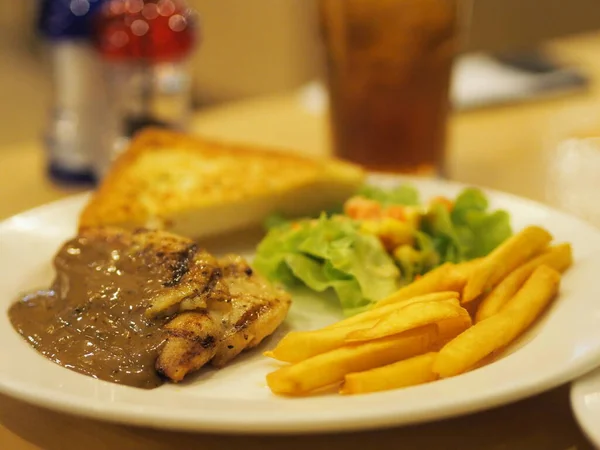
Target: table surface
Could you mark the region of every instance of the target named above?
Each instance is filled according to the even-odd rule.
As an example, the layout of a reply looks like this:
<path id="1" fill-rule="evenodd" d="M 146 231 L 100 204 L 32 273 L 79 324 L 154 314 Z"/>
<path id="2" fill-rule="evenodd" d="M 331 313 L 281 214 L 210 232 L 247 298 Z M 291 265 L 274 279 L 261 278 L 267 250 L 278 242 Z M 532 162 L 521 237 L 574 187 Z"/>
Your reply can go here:
<path id="1" fill-rule="evenodd" d="M 335 435 L 284 437 L 246 437 L 175 433 L 109 424 L 60 414 L 0 396 L 0 448 L 13 450 L 48 449 L 162 449 L 166 448 L 245 449 L 346 449 L 397 446 L 413 449 L 521 449 L 566 450 L 592 448 L 577 426 L 569 407 L 568 386 L 562 386 L 547 393 L 513 404 L 461 418 L 405 428 Z M 587 91 L 558 98 L 460 113 L 451 117 L 448 162 L 450 178 L 510 192 L 536 200 L 548 202 L 547 187 L 552 180 L 546 171 L 553 148 L 558 140 L 571 135 L 600 135 L 600 33 L 564 39 L 550 44 L 547 49 L 560 58 L 584 69 L 593 82 Z M 233 141 L 243 141 L 272 146 L 315 155 L 329 153 L 326 119 L 300 108 L 297 95 L 289 94 L 222 106 L 200 112 L 195 116 L 192 130 L 205 135 Z M 0 219 L 32 207 L 67 196 L 82 189 L 55 185 L 45 177 L 43 153 L 40 142 L 32 141 L 0 149 Z"/>

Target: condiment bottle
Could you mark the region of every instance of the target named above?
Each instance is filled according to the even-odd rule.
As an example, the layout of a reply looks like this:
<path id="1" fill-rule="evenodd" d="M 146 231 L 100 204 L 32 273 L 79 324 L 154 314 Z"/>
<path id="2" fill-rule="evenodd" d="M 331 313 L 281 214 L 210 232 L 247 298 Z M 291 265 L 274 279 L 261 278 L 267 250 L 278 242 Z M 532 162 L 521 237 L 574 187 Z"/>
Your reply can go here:
<path id="1" fill-rule="evenodd" d="M 98 59 L 90 43 L 91 23 L 92 17 L 102 5 L 103 0 L 43 0 L 40 5 L 37 27 L 45 42 L 52 70 L 53 92 L 51 111 L 44 137 L 48 170 L 51 177 L 59 182 L 77 183 L 93 181 L 92 161 L 95 153 L 102 153 L 103 149 L 101 119 L 103 115 L 102 100 L 103 102 L 102 81 L 99 75 Z"/>
<path id="2" fill-rule="evenodd" d="M 94 29 L 94 44 L 103 62 L 104 72 L 108 87 L 114 143 L 110 152 L 103 155 L 96 161 L 95 168 L 98 177 L 102 177 L 124 145 L 137 131 L 148 126 L 156 126 L 185 130 L 191 111 L 191 79 L 188 64 L 188 57 L 195 46 L 197 32 L 195 16 L 182 0 L 108 0 L 98 15 Z"/>

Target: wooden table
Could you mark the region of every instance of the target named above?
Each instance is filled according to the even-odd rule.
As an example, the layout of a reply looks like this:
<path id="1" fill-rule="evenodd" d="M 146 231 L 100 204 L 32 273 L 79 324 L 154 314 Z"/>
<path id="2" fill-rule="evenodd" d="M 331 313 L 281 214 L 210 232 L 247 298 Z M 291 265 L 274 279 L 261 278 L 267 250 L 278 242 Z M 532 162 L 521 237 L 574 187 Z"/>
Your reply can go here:
<path id="1" fill-rule="evenodd" d="M 399 448 L 432 450 L 443 449 L 484 450 L 488 449 L 559 450 L 592 448 L 575 423 L 569 405 L 567 385 L 549 392 L 508 406 L 461 418 L 406 428 L 338 435 L 283 437 L 248 437 L 174 433 L 120 426 L 63 415 L 0 396 L 0 449 L 15 450 L 44 449 L 61 450 L 201 448 L 206 449 L 332 449 Z M 556 99 L 457 114 L 451 120 L 448 164 L 451 178 L 507 191 L 541 201 L 547 201 L 546 186 L 551 181 L 545 169 L 550 151 L 559 139 L 569 135 L 600 135 L 600 34 L 565 39 L 551 44 L 548 48 L 560 57 L 582 67 L 592 78 L 592 85 L 587 92 Z M 193 131 L 214 137 L 282 147 L 295 151 L 318 155 L 328 153 L 327 126 L 323 117 L 303 110 L 293 94 L 223 106 L 198 113 L 193 123 Z M 57 186 L 45 179 L 42 150 L 39 142 L 32 141 L 0 150 L 0 219 L 82 189 Z"/>

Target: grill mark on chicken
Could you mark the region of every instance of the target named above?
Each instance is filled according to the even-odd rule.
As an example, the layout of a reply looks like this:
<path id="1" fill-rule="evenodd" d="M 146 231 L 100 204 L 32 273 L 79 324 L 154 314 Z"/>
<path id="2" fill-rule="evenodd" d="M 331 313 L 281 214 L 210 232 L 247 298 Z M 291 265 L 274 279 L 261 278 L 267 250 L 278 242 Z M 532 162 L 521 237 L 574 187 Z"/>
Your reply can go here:
<path id="1" fill-rule="evenodd" d="M 188 273 L 190 269 L 190 265 L 193 261 L 194 256 L 197 252 L 198 248 L 196 244 L 191 244 L 185 250 L 175 253 L 176 263 L 171 267 L 172 273 L 172 278 L 169 280 L 163 283 L 163 287 L 173 287 L 179 284 L 184 276 Z"/>
<path id="2" fill-rule="evenodd" d="M 181 376 L 176 375 L 180 368 L 186 365 L 193 364 L 194 359 L 198 357 L 198 355 L 205 354 L 212 356 L 217 343 L 216 336 L 209 334 L 204 336 L 200 336 L 190 331 L 179 329 L 167 331 L 168 339 L 176 339 L 190 343 L 185 350 L 178 357 L 177 365 L 175 371 L 170 364 L 160 364 L 161 358 L 157 359 L 156 368 L 157 372 L 166 377 L 174 381 L 180 381 L 186 373 L 181 372 Z"/>
<path id="3" fill-rule="evenodd" d="M 255 320 L 260 316 L 261 312 L 270 307 L 270 305 L 252 305 L 235 324 L 234 327 L 236 330 L 240 330 L 248 326 L 248 324 Z"/>
<path id="4" fill-rule="evenodd" d="M 210 348 L 215 346 L 216 339 L 213 335 L 199 336 L 192 332 L 184 329 L 176 329 L 174 330 L 168 330 L 167 335 L 172 338 L 182 338 L 193 342 L 199 345 L 204 348 Z"/>
<path id="5" fill-rule="evenodd" d="M 207 281 L 202 291 L 202 294 L 205 294 L 215 289 L 216 285 L 221 278 L 223 274 L 222 275 L 222 270 L 218 267 L 214 268 L 212 268 Z"/>

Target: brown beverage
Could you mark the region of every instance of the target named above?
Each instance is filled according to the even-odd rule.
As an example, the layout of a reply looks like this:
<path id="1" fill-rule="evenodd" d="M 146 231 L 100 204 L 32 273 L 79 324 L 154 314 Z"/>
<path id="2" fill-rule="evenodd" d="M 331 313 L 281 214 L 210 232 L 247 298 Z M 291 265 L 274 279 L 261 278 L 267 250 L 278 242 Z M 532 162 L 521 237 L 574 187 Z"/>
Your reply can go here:
<path id="1" fill-rule="evenodd" d="M 458 43 L 458 21 L 460 0 L 320 0 L 320 14 L 327 55 L 331 121 L 334 152 L 338 156 L 360 164 L 372 170 L 431 175 L 442 173 L 446 128 L 446 120 L 449 107 L 448 91 L 452 63 Z"/>

